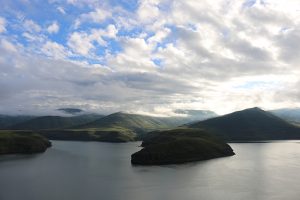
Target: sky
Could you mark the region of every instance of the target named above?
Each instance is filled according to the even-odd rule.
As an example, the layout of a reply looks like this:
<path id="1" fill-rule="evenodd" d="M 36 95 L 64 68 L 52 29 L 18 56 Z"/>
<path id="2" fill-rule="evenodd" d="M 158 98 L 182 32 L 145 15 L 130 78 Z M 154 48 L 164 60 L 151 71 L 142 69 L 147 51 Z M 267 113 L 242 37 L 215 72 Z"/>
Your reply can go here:
<path id="1" fill-rule="evenodd" d="M 266 109 L 300 107 L 300 0 L 185 0 L 45 0 L 0 0 L 0 114 L 48 114 L 57 112 L 57 108 L 79 108 L 86 111 L 106 114 L 121 111 L 161 116 L 173 116 L 176 109 L 211 110 L 221 114 L 256 106 Z"/>

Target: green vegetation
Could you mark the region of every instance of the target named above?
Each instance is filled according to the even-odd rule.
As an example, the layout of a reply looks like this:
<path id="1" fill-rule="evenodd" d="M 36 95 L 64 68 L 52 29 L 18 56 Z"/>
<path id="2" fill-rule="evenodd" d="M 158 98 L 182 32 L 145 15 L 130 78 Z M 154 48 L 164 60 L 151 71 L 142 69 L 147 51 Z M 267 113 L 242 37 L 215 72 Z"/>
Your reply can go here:
<path id="1" fill-rule="evenodd" d="M 234 155 L 234 153 L 230 146 L 219 139 L 201 130 L 197 129 L 181 128 L 177 129 L 150 133 L 144 140 L 142 144 L 144 148 L 136 153 L 132 154 L 131 159 L 132 164 L 143 165 L 155 165 L 170 164 L 183 163 L 187 162 L 205 160 L 214 158 Z"/>
<path id="2" fill-rule="evenodd" d="M 191 122 L 189 117 L 153 117 L 141 115 L 118 112 L 104 117 L 103 116 L 94 114 L 82 115 L 72 117 L 48 116 L 37 117 L 11 124 L 7 129 L 23 132 L 31 132 L 33 131 L 39 133 L 52 140 L 73 140 L 92 141 L 115 142 L 126 142 L 130 141 L 141 140 L 148 132 L 156 130 L 164 130 L 176 127 L 185 123 Z M 212 112 L 204 111 L 182 111 L 180 112 L 189 115 L 197 116 L 212 115 Z M 67 111 L 75 111 L 72 109 L 67 109 Z"/>
<path id="3" fill-rule="evenodd" d="M 0 115 L 0 129 L 6 129 L 18 123 L 21 123 L 29 120 L 34 118 L 34 116 L 14 116 L 4 115 Z"/>
<path id="4" fill-rule="evenodd" d="M 14 125 L 10 127 L 10 129 L 17 130 L 35 130 L 56 129 L 62 129 L 80 125 L 85 124 L 98 119 L 102 117 L 104 117 L 100 115 L 91 114 L 87 115 L 82 115 L 71 117 L 51 116 L 47 116 L 37 117 Z"/>
<path id="5" fill-rule="evenodd" d="M 136 134 L 139 138 L 143 137 L 143 135 L 150 131 L 152 131 L 162 129 L 166 129 L 177 126 L 176 120 L 172 120 L 167 118 L 161 118 L 139 115 L 133 114 L 129 114 L 120 112 L 119 113 L 115 113 L 102 118 L 92 122 L 76 127 L 80 129 L 87 128 L 92 128 L 100 130 L 104 129 L 113 129 L 130 131 Z"/>
<path id="6" fill-rule="evenodd" d="M 1 131 L 0 134 L 0 155 L 3 154 L 28 154 L 44 152 L 47 148 L 51 146 L 51 143 L 45 138 L 37 134 L 22 134 L 14 132 L 5 131 Z"/>
<path id="7" fill-rule="evenodd" d="M 110 142 L 117 143 L 134 141 L 138 138 L 136 138 L 136 134 L 130 130 L 122 128 L 110 128 L 94 129 L 90 128 L 88 129 L 75 129 L 53 130 L 39 130 L 38 133 L 52 140 L 62 140 L 83 141 L 93 141 Z"/>
<path id="8" fill-rule="evenodd" d="M 244 141 L 267 140 L 272 140 L 295 139 L 300 139 L 300 131 L 299 127 L 297 127 L 270 113 L 258 108 L 251 108 L 226 115 L 214 118 L 199 122 L 189 125 L 189 127 L 194 128 L 199 128 L 222 138 L 228 141 Z"/>

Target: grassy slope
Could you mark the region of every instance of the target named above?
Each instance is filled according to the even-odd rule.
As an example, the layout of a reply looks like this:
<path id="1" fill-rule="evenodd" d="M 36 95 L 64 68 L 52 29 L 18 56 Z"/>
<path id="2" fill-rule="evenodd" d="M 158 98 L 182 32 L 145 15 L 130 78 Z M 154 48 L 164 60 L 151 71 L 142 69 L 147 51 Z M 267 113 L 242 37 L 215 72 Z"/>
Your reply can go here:
<path id="1" fill-rule="evenodd" d="M 236 112 L 226 115 L 210 119 L 192 124 L 188 127 L 196 128 L 200 128 L 207 131 L 219 136 L 227 140 L 233 141 L 238 140 L 265 140 L 288 139 L 300 139 L 300 129 L 297 127 L 273 115 L 258 108 L 254 108 Z"/>
<path id="2" fill-rule="evenodd" d="M 234 155 L 233 151 L 230 146 L 219 139 L 202 131 L 198 129 L 193 129 L 182 128 L 171 130 L 151 133 L 144 141 L 143 144 L 144 148 L 136 153 L 132 154 L 131 159 L 132 164 L 147 165 L 174 164 L 194 161 L 205 160 L 219 157 L 228 156 Z"/>
<path id="3" fill-rule="evenodd" d="M 10 129 L 21 130 L 32 130 L 53 129 L 61 129 L 79 125 L 91 122 L 100 118 L 104 116 L 99 115 L 95 115 L 91 114 L 93 115 L 83 115 L 71 117 L 51 116 L 47 116 L 37 117 L 21 123 L 15 124 L 14 126 L 10 127 Z"/>
<path id="4" fill-rule="evenodd" d="M 178 125 L 176 120 L 174 120 L 163 118 L 159 118 L 147 116 L 133 114 L 121 113 L 116 113 L 109 115 L 93 122 L 84 125 L 76 127 L 80 129 L 89 128 L 94 128 L 99 130 L 104 129 L 111 129 L 124 130 L 128 131 L 129 130 L 135 133 L 139 136 L 141 136 L 150 131 L 161 129 L 166 129 Z"/>
<path id="5" fill-rule="evenodd" d="M 44 152 L 47 148 L 51 146 L 51 143 L 45 138 L 37 134 L 26 134 L 26 135 L 14 132 L 5 131 L 1 131 L 0 134 L 0 155 L 3 154 L 15 154 L 19 153 L 24 154 L 28 154 L 35 153 Z"/>
<path id="6" fill-rule="evenodd" d="M 134 141 L 138 138 L 136 138 L 136 134 L 130 130 L 128 130 L 120 128 L 103 128 L 99 129 L 88 128 L 84 129 L 75 129 L 53 130 L 41 130 L 37 132 L 39 133 L 50 139 L 55 140 L 63 140 L 84 141 L 93 141 L 112 142 L 127 142 Z"/>
<path id="7" fill-rule="evenodd" d="M 20 123 L 27 121 L 35 117 L 33 116 L 14 116 L 4 115 L 0 115 L 0 129 L 5 129 L 14 125 Z"/>

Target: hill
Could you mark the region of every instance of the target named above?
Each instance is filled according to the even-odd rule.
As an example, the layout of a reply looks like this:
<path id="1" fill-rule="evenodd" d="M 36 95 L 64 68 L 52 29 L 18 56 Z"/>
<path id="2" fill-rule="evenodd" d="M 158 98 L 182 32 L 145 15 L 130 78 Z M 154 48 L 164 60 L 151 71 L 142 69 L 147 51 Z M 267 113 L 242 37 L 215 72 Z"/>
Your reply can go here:
<path id="1" fill-rule="evenodd" d="M 27 154 L 38 153 L 46 151 L 47 148 L 51 146 L 51 143 L 45 138 L 37 134 L 20 134 L 13 132 L 2 132 L 4 131 L 0 132 L 0 155 L 3 154 Z"/>
<path id="2" fill-rule="evenodd" d="M 300 129 L 293 125 L 274 115 L 259 108 L 251 108 L 247 109 L 222 116 L 206 120 L 189 125 L 189 127 L 194 128 L 200 128 L 223 138 L 228 141 L 234 141 L 241 140 L 239 141 L 262 140 L 269 140 L 292 139 L 300 139 Z"/>
<path id="3" fill-rule="evenodd" d="M 136 141 L 137 140 L 136 135 L 135 133 L 129 130 L 119 129 L 65 129 L 59 130 L 41 130 L 35 131 L 38 133 L 42 135 L 51 140 L 57 140 L 78 141 L 96 141 L 103 142 L 120 143 L 125 142 Z"/>
<path id="4" fill-rule="evenodd" d="M 124 130 L 131 131 L 135 133 L 139 136 L 141 136 L 150 131 L 161 129 L 165 129 L 178 126 L 179 121 L 177 119 L 165 118 L 152 117 L 148 116 L 118 112 L 107 116 L 92 122 L 79 126 L 75 128 L 82 129 L 87 129 L 85 128 L 94 129 L 99 129 Z"/>
<path id="5" fill-rule="evenodd" d="M 9 128 L 9 129 L 16 130 L 32 130 L 53 129 L 63 129 L 88 123 L 92 121 L 96 120 L 104 116 L 100 115 L 92 114 L 88 114 L 86 115 L 81 115 L 72 117 L 52 116 L 43 116 L 34 118 L 14 125 L 10 127 Z"/>
<path id="6" fill-rule="evenodd" d="M 27 121 L 34 118 L 34 116 L 21 116 L 23 115 L 18 116 L 2 115 L 0 115 L 0 129 L 5 129 L 10 127 L 16 124 Z"/>
<path id="7" fill-rule="evenodd" d="M 219 139 L 209 134 L 204 131 L 199 129 L 194 129 L 181 128 L 170 130 L 150 133 L 144 140 L 142 144 L 143 149 L 131 155 L 131 160 L 132 164 L 143 165 L 151 165 L 174 164 L 195 161 L 205 160 L 215 158 L 234 155 L 234 153 L 230 146 Z"/>

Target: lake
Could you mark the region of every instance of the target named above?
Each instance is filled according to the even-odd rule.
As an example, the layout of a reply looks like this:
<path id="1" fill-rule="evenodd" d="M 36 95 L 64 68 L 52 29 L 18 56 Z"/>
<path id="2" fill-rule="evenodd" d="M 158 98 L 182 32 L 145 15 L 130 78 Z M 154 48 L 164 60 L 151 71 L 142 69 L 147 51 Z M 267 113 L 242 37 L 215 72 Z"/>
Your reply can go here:
<path id="1" fill-rule="evenodd" d="M 0 157 L 0 200 L 100 200 L 175 200 L 222 200 L 300 200 L 300 141 L 284 141 L 265 143 L 234 143 L 230 144 L 237 155 L 233 156 L 205 161 L 178 165 L 137 167 L 130 164 L 130 155 L 139 149 L 139 142 L 120 144 L 115 144 L 95 142 L 52 141 L 53 146 L 43 154 L 24 156 L 9 155 Z"/>

